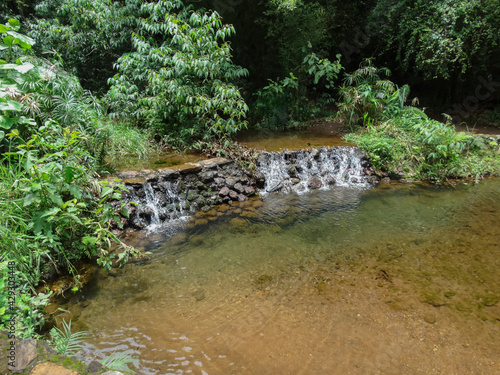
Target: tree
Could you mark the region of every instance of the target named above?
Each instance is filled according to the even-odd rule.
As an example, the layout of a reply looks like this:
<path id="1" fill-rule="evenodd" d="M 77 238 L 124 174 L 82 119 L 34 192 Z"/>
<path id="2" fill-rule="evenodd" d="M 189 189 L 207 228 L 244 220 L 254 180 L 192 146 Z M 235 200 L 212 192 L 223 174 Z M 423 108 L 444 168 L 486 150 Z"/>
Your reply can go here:
<path id="1" fill-rule="evenodd" d="M 226 39 L 235 33 L 233 26 L 222 24 L 220 16 L 215 12 L 203 14 L 193 11 L 191 7 L 185 7 L 181 1 L 161 1 L 141 4 L 138 28 L 132 37 L 133 52 L 126 53 L 118 59 L 116 66 L 119 73 L 109 80 L 111 87 L 108 96 L 114 117 L 133 117 L 137 122 L 156 129 L 172 144 L 185 147 L 196 141 L 195 147 L 201 147 L 201 142 L 216 138 L 225 139 L 246 125 L 244 120 L 248 108 L 234 82 L 248 74 L 246 69 L 232 64 L 230 47 Z"/>
<path id="2" fill-rule="evenodd" d="M 382 0 L 372 9 L 370 30 L 377 30 L 377 38 L 384 54 L 395 56 L 400 70 L 411 71 L 426 80 L 442 79 L 451 80 L 462 74 L 476 74 L 490 71 L 498 59 L 498 48 L 500 41 L 500 25 L 498 21 L 500 9 L 498 0 L 463 0 L 457 1 L 447 0 L 430 2 L 422 0 L 407 1 L 395 0 Z M 390 17 L 382 17 L 383 14 L 390 14 Z"/>
<path id="3" fill-rule="evenodd" d="M 54 55 L 59 62 L 65 61 L 63 67 L 79 77 L 84 88 L 99 92 L 107 91 L 106 80 L 114 74 L 113 65 L 120 56 L 131 49 L 131 36 L 138 23 L 137 15 L 139 6 L 138 2 L 129 0 L 124 1 L 104 0 L 87 1 L 79 0 L 43 0 L 36 7 L 37 18 L 29 24 L 30 36 L 37 41 L 36 50 L 38 54 Z"/>

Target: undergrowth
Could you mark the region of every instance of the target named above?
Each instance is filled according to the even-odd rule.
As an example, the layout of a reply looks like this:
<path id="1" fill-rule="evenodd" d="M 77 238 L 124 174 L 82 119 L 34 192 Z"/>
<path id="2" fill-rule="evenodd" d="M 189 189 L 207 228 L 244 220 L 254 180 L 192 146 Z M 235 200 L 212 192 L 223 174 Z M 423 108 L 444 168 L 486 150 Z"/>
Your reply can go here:
<path id="1" fill-rule="evenodd" d="M 368 154 L 374 168 L 379 171 L 408 178 L 442 181 L 448 178 L 461 178 L 478 180 L 487 175 L 500 175 L 500 148 L 497 140 L 492 139 L 466 132 L 456 132 L 453 125 L 443 123 L 430 119 L 421 111 L 413 107 L 408 107 L 398 116 L 377 125 L 370 125 L 359 132 L 346 135 L 345 139 L 356 144 Z"/>

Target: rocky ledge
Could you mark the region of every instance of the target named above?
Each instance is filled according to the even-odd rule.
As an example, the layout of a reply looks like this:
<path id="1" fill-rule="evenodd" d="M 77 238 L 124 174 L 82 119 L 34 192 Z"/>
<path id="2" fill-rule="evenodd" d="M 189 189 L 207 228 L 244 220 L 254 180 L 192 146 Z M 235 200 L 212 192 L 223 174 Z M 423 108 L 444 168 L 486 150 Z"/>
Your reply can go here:
<path id="1" fill-rule="evenodd" d="M 132 227 L 138 229 L 142 229 L 153 223 L 166 221 L 183 217 L 200 210 L 206 211 L 218 204 L 225 203 L 230 204 L 234 201 L 242 202 L 255 195 L 259 187 L 264 183 L 250 173 L 246 171 L 234 161 L 223 158 L 214 158 L 194 163 L 190 163 L 170 168 L 162 168 L 157 170 L 129 171 L 121 172 L 118 176 L 129 190 L 123 198 L 138 204 L 128 204 L 129 220 L 123 220 L 124 227 Z"/>
<path id="2" fill-rule="evenodd" d="M 156 170 L 126 171 L 119 173 L 117 177 L 121 179 L 127 189 L 123 199 L 129 202 L 127 206 L 129 219 L 122 218 L 122 228 L 143 229 L 152 224 L 158 224 L 189 216 L 198 211 L 207 211 L 218 204 L 238 202 L 243 202 L 254 195 L 275 192 L 294 192 L 301 193 L 313 189 L 328 188 L 332 185 L 362 187 L 377 183 L 378 179 L 365 156 L 359 149 L 351 147 L 339 147 L 335 148 L 321 147 L 322 148 L 272 153 L 262 152 L 254 159 L 256 170 L 251 172 L 236 161 L 224 158 L 216 158 L 169 168 L 161 168 Z"/>

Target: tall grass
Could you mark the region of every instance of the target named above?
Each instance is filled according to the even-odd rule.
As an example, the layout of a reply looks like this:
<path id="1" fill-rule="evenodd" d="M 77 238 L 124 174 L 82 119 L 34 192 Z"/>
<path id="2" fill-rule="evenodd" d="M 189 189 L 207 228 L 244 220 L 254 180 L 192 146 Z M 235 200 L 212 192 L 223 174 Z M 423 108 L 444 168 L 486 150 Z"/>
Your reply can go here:
<path id="1" fill-rule="evenodd" d="M 115 122 L 109 121 L 104 124 L 103 129 L 106 132 L 108 145 L 107 146 L 107 160 L 111 162 L 111 163 L 125 155 L 135 155 L 140 159 L 145 159 L 149 155 L 156 152 L 159 152 L 160 146 L 155 141 L 151 130 L 144 129 L 140 129 L 126 122 Z"/>

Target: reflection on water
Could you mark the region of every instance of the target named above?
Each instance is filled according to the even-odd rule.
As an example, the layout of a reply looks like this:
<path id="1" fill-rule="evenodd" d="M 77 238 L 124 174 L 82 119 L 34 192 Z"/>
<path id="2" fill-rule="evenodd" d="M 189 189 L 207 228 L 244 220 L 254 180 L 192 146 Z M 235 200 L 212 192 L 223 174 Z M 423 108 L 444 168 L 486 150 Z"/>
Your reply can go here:
<path id="1" fill-rule="evenodd" d="M 142 374 L 451 374 L 500 374 L 499 302 L 500 292 L 500 180 L 496 179 L 475 186 L 441 187 L 418 185 L 385 184 L 370 190 L 339 188 L 302 195 L 270 194 L 264 201 L 254 200 L 230 207 L 222 206 L 197 216 L 175 235 L 163 239 L 155 235 L 135 240 L 137 245 L 154 250 L 149 262 L 129 265 L 108 275 L 101 274 L 80 294 L 62 307 L 71 310 L 76 325 L 94 332 L 85 350 L 86 358 L 102 357 L 114 351 L 126 352 L 139 359 L 130 367 Z"/>
<path id="2" fill-rule="evenodd" d="M 197 162 L 206 158 L 201 154 L 193 152 L 180 153 L 174 152 L 170 152 L 168 153 L 152 153 L 140 158 L 133 154 L 120 156 L 122 157 L 108 160 L 108 162 L 111 166 L 118 171 L 124 171 L 131 170 L 138 171 L 146 169 L 156 170 L 160 168 L 169 168 L 191 162 Z"/>
<path id="3" fill-rule="evenodd" d="M 337 134 L 330 134 L 305 130 L 301 131 L 294 130 L 290 131 L 271 132 L 263 130 L 261 131 L 256 131 L 252 129 L 248 131 L 239 133 L 237 139 L 240 144 L 260 150 L 269 151 L 279 151 L 285 149 L 296 150 L 314 147 L 329 146 L 354 146 L 342 140 L 341 135 Z"/>

